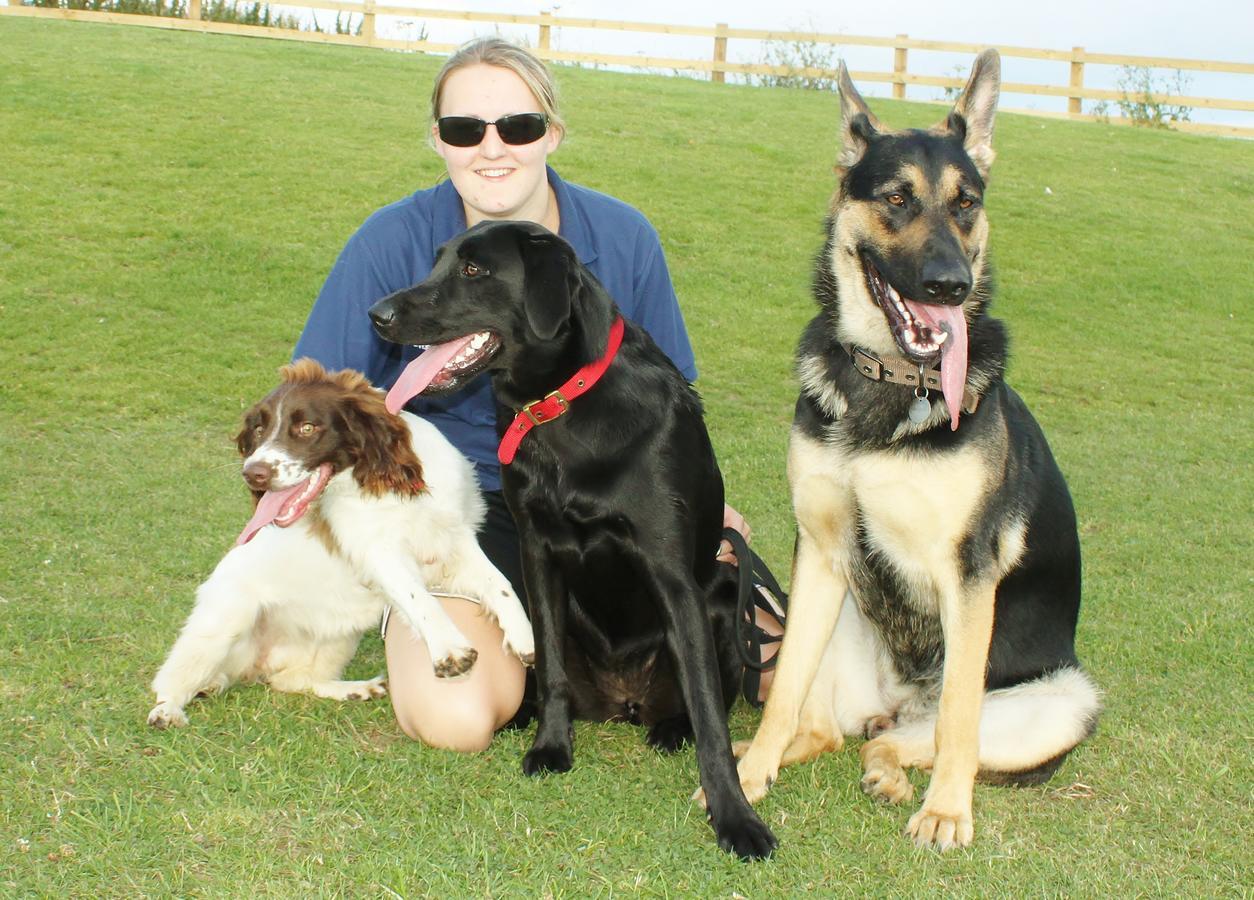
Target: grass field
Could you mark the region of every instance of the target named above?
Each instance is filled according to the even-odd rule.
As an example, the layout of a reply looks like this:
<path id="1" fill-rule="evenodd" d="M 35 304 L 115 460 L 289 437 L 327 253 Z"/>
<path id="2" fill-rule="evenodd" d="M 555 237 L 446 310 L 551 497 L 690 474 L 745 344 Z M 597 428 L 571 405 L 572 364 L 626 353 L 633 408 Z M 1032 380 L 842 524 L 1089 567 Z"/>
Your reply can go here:
<path id="1" fill-rule="evenodd" d="M 722 853 L 689 796 L 697 781 L 694 753 L 658 757 L 632 727 L 580 724 L 573 773 L 531 781 L 519 769 L 531 732 L 504 734 L 477 757 L 429 750 L 402 737 L 386 703 L 342 705 L 247 686 L 192 708 L 190 728 L 158 733 L 145 726 L 149 682 L 207 573 L 249 515 L 230 440 L 242 410 L 269 389 L 340 246 L 372 209 L 436 181 L 440 160 L 425 147 L 423 103 L 439 60 L 373 51 L 82 24 L 0 19 L 0 746 L 0 896 L 795 896 L 799 895 L 1250 896 L 1252 830 L 1251 603 L 1254 289 L 1254 144 L 1009 116 L 999 120 L 989 207 L 1000 288 L 996 309 L 1015 338 L 1010 380 L 1034 408 L 1070 481 L 1082 525 L 1086 589 L 1078 652 L 1108 696 L 1099 731 L 1040 789 L 976 788 L 977 844 L 946 856 L 915 850 L 900 834 L 913 809 L 880 807 L 861 796 L 853 749 L 786 771 L 760 808 L 782 842 L 774 862 L 747 866 Z M 832 180 L 838 105 L 833 96 L 563 68 L 558 75 L 572 132 L 554 161 L 566 177 L 627 199 L 658 226 L 695 344 L 710 424 L 732 498 L 753 524 L 759 550 L 786 575 L 793 532 L 782 461 L 796 388 L 790 367 L 794 342 L 813 309 L 807 286 Z M 940 107 L 880 101 L 879 116 L 892 125 L 930 125 Z M 369 636 L 350 670 L 363 678 L 383 670 L 382 645 Z M 733 736 L 750 737 L 758 715 L 740 704 L 732 717 Z"/>

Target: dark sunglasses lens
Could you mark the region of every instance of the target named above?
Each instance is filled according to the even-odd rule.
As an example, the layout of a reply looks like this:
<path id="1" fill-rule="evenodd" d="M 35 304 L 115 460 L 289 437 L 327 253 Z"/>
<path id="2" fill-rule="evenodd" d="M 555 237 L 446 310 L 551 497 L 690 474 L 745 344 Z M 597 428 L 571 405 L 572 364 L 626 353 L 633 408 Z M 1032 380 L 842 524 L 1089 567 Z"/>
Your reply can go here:
<path id="1" fill-rule="evenodd" d="M 440 137 L 443 142 L 452 146 L 463 147 L 477 146 L 482 140 L 486 131 L 487 124 L 482 120 L 472 117 L 452 116 L 440 118 L 437 123 Z"/>
<path id="2" fill-rule="evenodd" d="M 503 117 L 495 122 L 499 136 L 504 143 L 512 145 L 523 145 L 532 143 L 542 137 L 547 132 L 547 122 L 545 117 L 538 113 L 522 113 Z"/>

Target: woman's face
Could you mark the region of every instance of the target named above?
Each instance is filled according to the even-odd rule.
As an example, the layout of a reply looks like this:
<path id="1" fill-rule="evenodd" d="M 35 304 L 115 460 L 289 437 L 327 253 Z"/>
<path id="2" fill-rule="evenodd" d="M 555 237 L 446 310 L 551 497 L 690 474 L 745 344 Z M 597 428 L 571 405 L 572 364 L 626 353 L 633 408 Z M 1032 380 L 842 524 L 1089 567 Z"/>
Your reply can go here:
<path id="1" fill-rule="evenodd" d="M 452 146 L 440 140 L 437 126 L 433 125 L 433 137 L 436 149 L 445 161 L 450 179 L 463 200 L 468 227 L 484 219 L 510 219 L 543 222 L 549 209 L 549 191 L 545 167 L 548 154 L 556 149 L 561 139 L 560 131 L 552 127 L 539 139 L 527 145 L 510 145 L 503 142 L 494 126 L 489 125 L 481 143 L 473 147 Z M 446 78 L 441 95 L 439 116 L 468 116 L 491 122 L 507 115 L 543 111 L 523 79 L 510 70 L 484 64 L 477 64 L 457 69 Z"/>

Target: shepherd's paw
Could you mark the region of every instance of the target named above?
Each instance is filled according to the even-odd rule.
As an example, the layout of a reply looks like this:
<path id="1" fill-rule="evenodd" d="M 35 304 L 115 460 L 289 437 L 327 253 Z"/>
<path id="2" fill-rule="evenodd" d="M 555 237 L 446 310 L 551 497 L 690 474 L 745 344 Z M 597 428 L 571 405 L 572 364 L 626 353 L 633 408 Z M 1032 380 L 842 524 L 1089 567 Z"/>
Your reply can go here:
<path id="1" fill-rule="evenodd" d="M 874 798 L 888 803 L 897 804 L 910 800 L 913 796 L 913 787 L 904 769 L 899 766 L 889 766 L 878 763 L 872 763 L 865 772 L 861 780 L 861 788 L 865 793 Z"/>
<path id="2" fill-rule="evenodd" d="M 747 800 L 751 803 L 755 803 L 764 797 L 774 782 L 778 774 L 778 765 L 770 769 L 762 767 L 754 762 L 750 753 L 746 750 L 746 754 L 738 762 L 737 769 L 742 790 Z"/>
<path id="3" fill-rule="evenodd" d="M 918 847 L 933 847 L 941 851 L 969 845 L 973 839 L 973 821 L 970 812 L 942 812 L 929 809 L 926 805 L 912 816 L 906 827 L 906 833 Z"/>

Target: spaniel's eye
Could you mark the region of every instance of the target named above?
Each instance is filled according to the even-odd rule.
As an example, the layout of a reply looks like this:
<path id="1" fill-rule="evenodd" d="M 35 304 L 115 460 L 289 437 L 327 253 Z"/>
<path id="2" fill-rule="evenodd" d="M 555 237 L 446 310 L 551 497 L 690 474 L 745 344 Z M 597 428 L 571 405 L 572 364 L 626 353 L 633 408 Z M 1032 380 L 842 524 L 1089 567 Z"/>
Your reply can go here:
<path id="1" fill-rule="evenodd" d="M 258 424 L 252 430 L 255 437 L 261 437 L 263 433 L 263 429 L 262 425 Z"/>
<path id="2" fill-rule="evenodd" d="M 298 434 L 303 437 L 308 437 L 314 434 L 316 427 L 312 422 L 305 422 L 300 425 L 298 429 Z"/>
<path id="3" fill-rule="evenodd" d="M 465 262 L 461 268 L 461 274 L 466 277 L 473 278 L 485 274 L 485 270 L 479 266 L 472 262 Z"/>
<path id="4" fill-rule="evenodd" d="M 906 204 L 906 200 L 903 194 L 897 192 L 893 192 L 886 197 L 887 201 L 892 205 L 896 207 L 904 207 Z"/>

